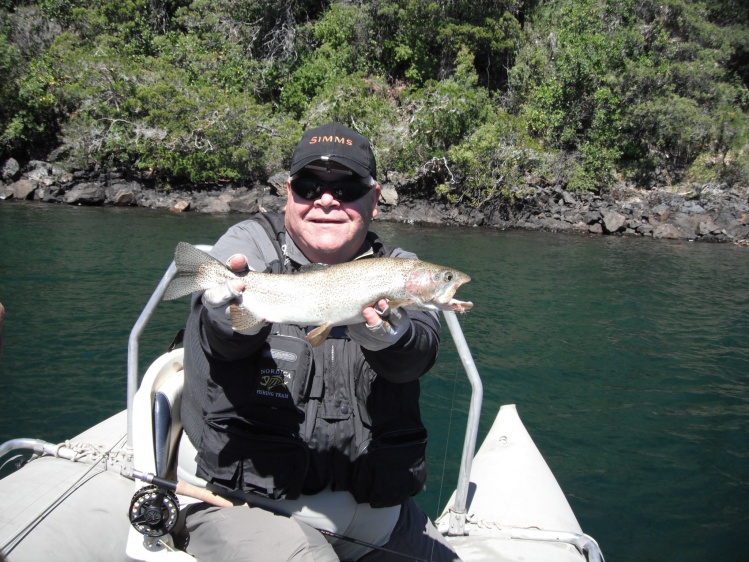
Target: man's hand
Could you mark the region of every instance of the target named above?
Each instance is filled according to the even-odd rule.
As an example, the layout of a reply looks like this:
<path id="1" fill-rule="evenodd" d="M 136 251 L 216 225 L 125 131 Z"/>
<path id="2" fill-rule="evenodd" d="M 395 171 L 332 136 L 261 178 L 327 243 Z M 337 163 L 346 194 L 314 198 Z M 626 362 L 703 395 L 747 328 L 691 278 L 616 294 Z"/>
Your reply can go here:
<path id="1" fill-rule="evenodd" d="M 228 305 L 233 302 L 241 306 L 243 303 L 244 291 L 246 287 L 245 283 L 240 279 L 228 280 L 223 284 L 207 290 L 203 293 L 202 300 L 205 306 L 210 309 L 213 314 L 219 314 L 226 318 L 230 318 L 230 311 Z M 230 269 L 236 273 L 245 273 L 249 271 L 247 258 L 241 254 L 235 254 L 227 260 L 226 264 Z M 248 330 L 234 330 L 237 332 L 246 335 L 256 335 L 266 324 L 262 323 Z"/>
<path id="2" fill-rule="evenodd" d="M 222 307 L 227 305 L 233 300 L 241 296 L 245 288 L 244 282 L 240 280 L 227 280 L 224 284 L 205 291 L 203 295 L 203 301 L 204 305 L 214 308 Z M 248 265 L 247 258 L 242 254 L 235 254 L 227 260 L 226 264 L 234 273 L 243 273 L 248 271 Z"/>
<path id="3" fill-rule="evenodd" d="M 348 332 L 351 339 L 366 349 L 377 351 L 393 345 L 407 332 L 410 325 L 410 319 L 405 310 L 391 308 L 386 299 L 380 299 L 373 305 L 364 308 L 362 312 L 365 322 L 348 326 Z"/>

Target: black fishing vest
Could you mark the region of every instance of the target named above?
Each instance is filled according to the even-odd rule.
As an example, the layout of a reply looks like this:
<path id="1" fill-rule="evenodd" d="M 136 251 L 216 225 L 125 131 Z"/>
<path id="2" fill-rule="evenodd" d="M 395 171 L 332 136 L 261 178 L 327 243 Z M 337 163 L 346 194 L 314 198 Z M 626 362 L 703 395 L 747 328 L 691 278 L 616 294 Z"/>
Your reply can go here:
<path id="1" fill-rule="evenodd" d="M 195 297 L 185 336 L 185 387 L 181 412 L 186 432 L 198 450 L 198 475 L 211 483 L 276 499 L 295 499 L 301 494 L 314 494 L 327 488 L 350 491 L 357 501 L 379 507 L 398 505 L 421 490 L 426 479 L 426 430 L 421 422 L 419 407 L 419 382 L 393 383 L 377 376 L 365 359 L 358 345 L 348 338 L 344 327 L 335 328 L 324 344 L 314 349 L 305 339 L 306 327 L 273 324 L 266 340 L 252 356 L 238 361 L 220 361 L 203 352 L 199 337 L 202 303 Z M 269 268 L 276 273 L 293 274 L 295 266 L 283 257 L 284 227 L 282 215 L 261 213 L 252 218 L 263 226 L 279 257 Z M 368 233 L 376 257 L 390 256 L 392 249 L 384 245 L 374 233 Z"/>

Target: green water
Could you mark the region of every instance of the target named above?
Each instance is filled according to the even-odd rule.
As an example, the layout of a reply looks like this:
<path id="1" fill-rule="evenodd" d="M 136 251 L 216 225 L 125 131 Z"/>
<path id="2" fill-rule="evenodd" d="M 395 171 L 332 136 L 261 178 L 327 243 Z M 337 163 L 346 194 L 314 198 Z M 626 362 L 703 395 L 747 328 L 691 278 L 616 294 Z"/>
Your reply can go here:
<path id="1" fill-rule="evenodd" d="M 584 530 L 598 540 L 609 562 L 746 560 L 749 549 L 749 249 L 725 245 L 462 229 L 436 229 L 377 223 L 375 230 L 392 242 L 417 252 L 425 260 L 452 265 L 474 277 L 457 295 L 476 304 L 474 311 L 460 318 L 484 384 L 483 437 L 500 404 L 513 402 L 566 494 Z M 0 202 L 0 301 L 6 306 L 5 351 L 0 361 L 0 442 L 17 437 L 35 437 L 57 442 L 124 408 L 127 339 L 132 326 L 168 264 L 176 242 L 211 243 L 241 217 L 169 214 L 144 210 L 103 209 Z M 430 480 L 419 502 L 434 517 L 455 484 L 470 392 L 451 344 L 445 342 L 438 365 L 423 381 L 423 407 L 430 432 Z M 140 344 L 144 364 L 162 351 L 185 319 L 187 300 L 165 303 Z"/>

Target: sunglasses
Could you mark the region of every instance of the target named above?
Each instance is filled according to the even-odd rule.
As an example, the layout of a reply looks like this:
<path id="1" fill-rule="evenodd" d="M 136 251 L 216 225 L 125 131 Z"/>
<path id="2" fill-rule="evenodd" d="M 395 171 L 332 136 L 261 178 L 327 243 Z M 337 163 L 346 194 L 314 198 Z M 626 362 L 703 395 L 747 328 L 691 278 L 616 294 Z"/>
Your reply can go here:
<path id="1" fill-rule="evenodd" d="M 337 201 L 341 202 L 352 202 L 359 199 L 371 191 L 373 186 L 369 184 L 354 180 L 325 181 L 313 178 L 296 178 L 291 180 L 291 189 L 298 196 L 307 200 L 315 200 L 321 197 L 325 192 L 330 192 Z"/>

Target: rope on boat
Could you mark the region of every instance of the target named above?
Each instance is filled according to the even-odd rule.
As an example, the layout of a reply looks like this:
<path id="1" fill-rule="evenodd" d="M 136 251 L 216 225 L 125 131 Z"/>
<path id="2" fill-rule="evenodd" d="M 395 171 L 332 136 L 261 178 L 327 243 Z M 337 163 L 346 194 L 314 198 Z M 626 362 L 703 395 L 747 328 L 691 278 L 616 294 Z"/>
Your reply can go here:
<path id="1" fill-rule="evenodd" d="M 565 543 L 574 547 L 585 557 L 588 562 L 604 562 L 603 555 L 597 542 L 591 537 L 585 534 L 562 531 L 551 531 L 534 528 L 527 528 L 507 527 L 491 520 L 479 519 L 470 513 L 467 518 L 466 523 L 474 525 L 480 529 L 486 529 L 497 530 L 510 539 Z"/>
<path id="2" fill-rule="evenodd" d="M 123 446 L 126 439 L 124 436 L 108 450 L 102 447 L 88 443 L 72 443 L 68 441 L 60 444 L 53 444 L 39 439 L 17 439 L 4 443 L 0 448 L 0 456 L 4 455 L 13 450 L 28 449 L 34 452 L 32 459 L 42 457 L 46 455 L 76 462 L 86 462 L 92 464 L 79 478 L 41 509 L 4 544 L 0 546 L 0 551 L 7 555 L 19 545 L 22 540 L 67 498 L 92 478 L 107 471 L 106 465 L 123 456 Z M 107 463 L 103 468 L 99 465 L 103 462 Z"/>
<path id="3" fill-rule="evenodd" d="M 453 392 L 450 407 L 450 414 L 448 420 L 448 426 L 445 444 L 444 454 L 442 464 L 442 471 L 440 479 L 440 484 L 437 505 L 438 510 L 442 505 L 442 495 L 444 488 L 445 476 L 450 439 L 451 435 L 453 414 L 455 410 L 455 405 L 457 389 L 457 372 L 455 370 L 453 380 Z"/>

